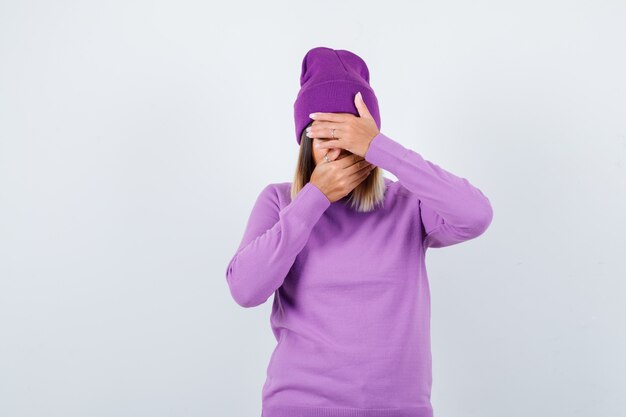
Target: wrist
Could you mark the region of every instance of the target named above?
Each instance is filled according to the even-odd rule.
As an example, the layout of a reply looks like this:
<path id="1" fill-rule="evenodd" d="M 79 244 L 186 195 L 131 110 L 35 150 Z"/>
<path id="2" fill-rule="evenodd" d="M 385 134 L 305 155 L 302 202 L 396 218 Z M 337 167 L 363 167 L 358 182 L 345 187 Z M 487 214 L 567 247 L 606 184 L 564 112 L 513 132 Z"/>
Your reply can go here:
<path id="1" fill-rule="evenodd" d="M 372 143 L 376 137 L 377 137 L 380 132 L 379 132 L 369 140 L 366 145 L 365 149 L 363 153 L 363 156 L 365 159 L 368 152 L 371 148 Z"/>

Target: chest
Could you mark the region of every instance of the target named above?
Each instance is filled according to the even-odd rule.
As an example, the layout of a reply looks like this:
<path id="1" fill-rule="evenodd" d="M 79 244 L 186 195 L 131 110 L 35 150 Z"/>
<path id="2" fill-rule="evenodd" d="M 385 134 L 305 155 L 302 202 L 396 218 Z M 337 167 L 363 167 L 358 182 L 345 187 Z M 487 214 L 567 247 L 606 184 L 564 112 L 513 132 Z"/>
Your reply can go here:
<path id="1" fill-rule="evenodd" d="M 422 231 L 417 207 L 406 201 L 386 202 L 386 206 L 369 213 L 357 213 L 335 206 L 326 211 L 314 227 L 305 246 L 297 257 L 291 271 L 290 278 L 297 281 L 302 285 L 316 286 L 393 283 L 400 283 L 409 278 L 422 260 L 421 247 Z"/>

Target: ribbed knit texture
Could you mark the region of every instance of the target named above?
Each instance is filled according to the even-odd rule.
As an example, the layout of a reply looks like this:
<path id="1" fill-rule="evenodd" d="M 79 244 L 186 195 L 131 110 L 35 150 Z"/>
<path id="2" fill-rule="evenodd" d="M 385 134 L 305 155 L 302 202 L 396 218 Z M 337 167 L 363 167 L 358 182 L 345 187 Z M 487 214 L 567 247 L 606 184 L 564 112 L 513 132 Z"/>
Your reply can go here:
<path id="1" fill-rule="evenodd" d="M 331 203 L 320 189 L 308 182 L 292 202 L 289 195 L 290 183 L 269 184 L 261 192 L 253 208 L 241 244 L 226 268 L 226 279 L 234 300 L 245 308 L 261 305 L 274 293 L 270 324 L 278 343 L 269 361 L 266 380 L 262 390 L 262 417 L 432 417 L 431 395 L 432 373 L 430 334 L 430 297 L 425 258 L 427 248 L 453 245 L 480 236 L 491 224 L 493 213 L 489 199 L 465 178 L 458 177 L 426 159 L 380 132 L 371 142 L 364 159 L 396 175 L 398 182 L 387 178 L 384 205 L 369 213 L 358 213 L 341 200 Z"/>

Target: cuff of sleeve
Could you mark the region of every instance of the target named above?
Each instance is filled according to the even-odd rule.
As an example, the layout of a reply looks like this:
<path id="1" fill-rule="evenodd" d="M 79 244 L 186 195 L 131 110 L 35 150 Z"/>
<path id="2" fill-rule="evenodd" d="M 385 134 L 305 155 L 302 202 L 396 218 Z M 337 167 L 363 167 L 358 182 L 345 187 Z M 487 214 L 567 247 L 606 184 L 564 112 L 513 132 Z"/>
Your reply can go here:
<path id="1" fill-rule="evenodd" d="M 366 161 L 385 169 L 393 168 L 396 164 L 401 162 L 410 150 L 382 133 L 380 131 L 372 140 L 364 157 Z"/>
<path id="2" fill-rule="evenodd" d="M 310 182 L 308 182 L 298 193 L 292 202 L 284 209 L 283 214 L 290 213 L 290 215 L 297 217 L 302 222 L 307 225 L 312 225 L 316 223 L 325 211 L 331 204 L 330 200 L 326 196 L 319 188 Z"/>

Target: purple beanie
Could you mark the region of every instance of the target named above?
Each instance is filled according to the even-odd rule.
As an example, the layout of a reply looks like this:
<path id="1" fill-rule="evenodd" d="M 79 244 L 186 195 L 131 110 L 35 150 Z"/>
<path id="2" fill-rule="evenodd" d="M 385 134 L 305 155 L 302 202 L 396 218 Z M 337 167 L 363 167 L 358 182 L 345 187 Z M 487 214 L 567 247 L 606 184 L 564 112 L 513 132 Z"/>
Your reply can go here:
<path id="1" fill-rule="evenodd" d="M 349 113 L 360 116 L 354 103 L 356 93 L 360 91 L 366 105 L 380 130 L 381 125 L 377 98 L 369 83 L 369 70 L 364 60 L 357 55 L 347 50 L 336 50 L 325 47 L 317 47 L 308 51 L 303 59 L 300 80 L 301 88 L 294 103 L 294 113 L 297 143 L 300 144 L 301 134 L 304 129 L 311 121 L 309 114 L 315 112 L 336 112 Z"/>

